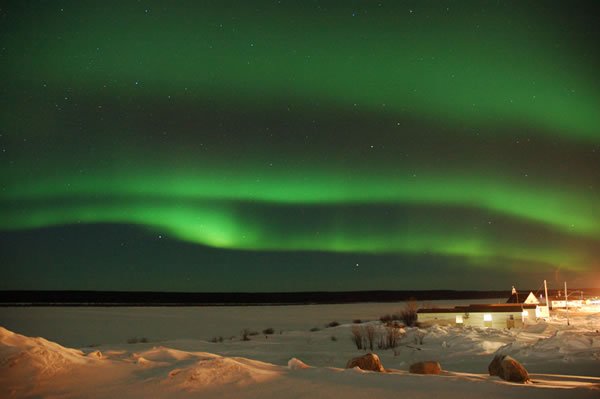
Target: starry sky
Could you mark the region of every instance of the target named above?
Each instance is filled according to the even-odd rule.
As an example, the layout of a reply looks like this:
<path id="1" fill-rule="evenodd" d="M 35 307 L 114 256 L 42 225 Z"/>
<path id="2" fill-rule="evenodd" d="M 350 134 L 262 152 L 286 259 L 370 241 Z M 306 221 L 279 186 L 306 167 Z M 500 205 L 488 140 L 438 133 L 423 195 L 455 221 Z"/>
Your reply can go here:
<path id="1" fill-rule="evenodd" d="M 203 291 L 268 291 L 417 289 L 503 289 L 515 285 L 536 289 L 545 278 L 558 289 L 565 279 L 578 287 L 600 287 L 600 33 L 595 2 L 507 1 L 121 1 L 116 3 L 77 1 L 13 1 L 0 5 L 0 251 L 1 289 L 65 289 Z"/>

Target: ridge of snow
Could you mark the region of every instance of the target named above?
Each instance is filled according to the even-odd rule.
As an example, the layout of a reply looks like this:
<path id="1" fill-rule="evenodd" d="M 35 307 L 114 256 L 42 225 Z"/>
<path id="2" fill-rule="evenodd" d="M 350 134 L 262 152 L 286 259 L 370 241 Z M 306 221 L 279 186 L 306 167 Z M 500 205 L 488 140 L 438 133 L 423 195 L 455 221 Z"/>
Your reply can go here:
<path id="1" fill-rule="evenodd" d="M 64 347 L 56 343 L 47 340 L 43 338 L 37 338 L 27 337 L 10 331 L 0 326 L 0 367 L 16 370 L 26 370 L 30 372 L 36 372 L 43 376 L 50 376 L 67 370 L 74 365 L 81 365 L 94 360 L 94 357 L 86 357 L 82 351 Z"/>

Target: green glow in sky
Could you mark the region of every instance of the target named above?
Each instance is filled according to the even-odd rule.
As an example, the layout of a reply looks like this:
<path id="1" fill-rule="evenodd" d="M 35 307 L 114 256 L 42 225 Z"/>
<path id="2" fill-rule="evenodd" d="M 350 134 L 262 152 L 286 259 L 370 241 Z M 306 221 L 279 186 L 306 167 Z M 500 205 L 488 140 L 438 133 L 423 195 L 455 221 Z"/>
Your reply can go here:
<path id="1" fill-rule="evenodd" d="M 203 8 L 191 18 L 187 9 L 163 9 L 158 2 L 116 16 L 114 10 L 89 10 L 89 6 L 73 7 L 53 16 L 41 14 L 35 19 L 55 35 L 41 37 L 35 32 L 28 32 L 30 20 L 13 21 L 15 32 L 13 45 L 25 46 L 27 51 L 12 50 L 7 69 L 19 79 L 29 81 L 32 75 L 54 87 L 75 86 L 93 93 L 114 92 L 135 96 L 155 95 L 164 97 L 185 91 L 197 95 L 227 98 L 236 97 L 259 103 L 291 95 L 302 101 L 316 101 L 372 111 L 408 114 L 415 117 L 441 119 L 454 124 L 475 124 L 484 128 L 498 124 L 508 126 L 521 125 L 543 129 L 549 134 L 598 141 L 600 97 L 595 71 L 581 56 L 588 55 L 567 41 L 553 21 L 541 18 L 535 6 L 521 11 L 533 13 L 530 20 L 504 9 L 487 12 L 472 11 L 468 4 L 447 10 L 439 5 L 425 5 L 411 12 L 401 4 L 372 7 L 364 13 L 350 6 L 332 6 L 327 13 L 314 8 L 238 6 L 232 16 L 224 19 L 230 7 L 218 4 Z"/>
<path id="2" fill-rule="evenodd" d="M 221 250 L 288 253 L 368 254 L 375 257 L 434 254 L 453 264 L 458 258 L 470 269 L 491 269 L 503 261 L 507 266 L 544 265 L 550 269 L 591 272 L 600 266 L 600 91 L 597 25 L 583 5 L 575 12 L 566 5 L 528 3 L 508 6 L 483 2 L 316 2 L 312 3 L 202 2 L 184 5 L 149 2 L 110 6 L 72 2 L 31 5 L 16 2 L 0 10 L 0 72 L 5 79 L 0 96 L 0 232 L 17 241 L 19 232 L 101 224 L 134 225 L 151 235 Z"/>

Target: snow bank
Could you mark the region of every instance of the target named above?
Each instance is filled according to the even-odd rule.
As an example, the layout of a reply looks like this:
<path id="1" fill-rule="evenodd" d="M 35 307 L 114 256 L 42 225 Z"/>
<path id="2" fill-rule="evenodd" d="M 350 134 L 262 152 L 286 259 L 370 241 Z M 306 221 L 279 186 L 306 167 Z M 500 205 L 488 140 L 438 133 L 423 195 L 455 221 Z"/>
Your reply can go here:
<path id="1" fill-rule="evenodd" d="M 192 358 L 196 356 L 202 356 L 208 358 L 215 357 L 216 355 L 205 353 L 199 353 L 195 354 L 188 352 L 183 351 L 160 346 L 138 353 L 134 353 L 132 357 L 142 357 L 147 360 L 155 362 L 166 362 L 179 361 L 188 359 Z"/>
<path id="2" fill-rule="evenodd" d="M 237 387 L 242 387 L 253 384 L 264 382 L 279 376 L 281 372 L 278 367 L 270 364 L 247 359 L 237 358 L 213 357 L 213 358 L 200 360 L 192 366 L 182 369 L 174 369 L 168 375 L 168 381 L 165 382 L 174 387 L 190 391 L 214 389 L 226 385 L 233 385 Z"/>
<path id="3" fill-rule="evenodd" d="M 296 370 L 307 369 L 311 367 L 309 366 L 300 360 L 296 358 L 293 358 L 288 361 L 288 368 L 291 370 Z"/>
<path id="4" fill-rule="evenodd" d="M 5 372 L 25 372 L 33 375 L 50 376 L 60 373 L 66 372 L 74 366 L 79 366 L 99 359 L 98 355 L 87 357 L 81 351 L 64 347 L 58 344 L 42 338 L 33 338 L 14 333 L 0 326 L 0 367 Z"/>
<path id="5" fill-rule="evenodd" d="M 409 397 L 479 398 L 484 397 L 520 398 L 526 395 L 531 399 L 547 398 L 547 389 L 552 389 L 552 397 L 577 398 L 595 398 L 598 393 L 600 378 L 540 375 L 531 388 L 544 388 L 525 391 L 484 373 L 468 374 L 449 371 L 440 376 L 427 376 L 427 380 L 404 372 L 391 370 L 387 373 L 372 373 L 328 367 L 311 367 L 296 358 L 290 359 L 285 366 L 234 356 L 223 356 L 206 352 L 181 350 L 160 346 L 134 352 L 107 348 L 101 352 L 97 350 L 86 355 L 78 350 L 66 348 L 41 338 L 29 338 L 0 328 L 0 397 L 12 397 L 111 398 L 115 397 L 144 398 L 151 397 L 159 399 L 196 397 L 200 393 L 205 398 L 235 397 L 242 399 L 273 397 L 301 398 L 312 397 L 357 399 L 370 395 L 385 397 L 395 395 L 399 392 Z M 428 356 L 442 354 L 453 348 L 460 351 L 484 337 L 490 342 L 498 342 L 509 337 L 516 338 L 518 333 L 505 331 L 446 327 L 432 327 L 427 329 L 406 328 L 407 339 L 423 339 L 422 350 Z M 597 337 L 585 335 L 578 337 L 568 332 L 554 335 L 554 339 L 570 345 L 562 345 L 574 351 L 596 348 L 598 344 Z M 263 345 L 263 350 L 275 350 L 283 346 L 273 345 L 274 337 L 268 340 L 255 342 L 255 350 Z M 322 340 L 320 344 L 328 344 L 331 351 L 337 350 L 331 340 Z M 54 374 L 52 378 L 36 378 L 49 373 Z M 306 372 L 293 372 L 304 368 Z M 15 373 L 17 369 L 27 372 Z"/>
<path id="6" fill-rule="evenodd" d="M 469 326 L 460 327 L 434 325 L 427 328 L 406 328 L 406 335 L 402 338 L 401 343 L 407 345 L 411 344 L 416 348 L 432 350 L 436 348 L 441 350 L 440 355 L 454 353 L 462 355 L 468 354 L 475 355 L 490 355 L 495 353 L 498 348 L 502 347 L 514 339 L 514 334 L 508 330 L 488 329 Z"/>
<path id="7" fill-rule="evenodd" d="M 582 359 L 595 360 L 600 360 L 600 333 L 593 332 L 567 331 L 555 331 L 550 337 L 540 337 L 534 342 L 529 342 L 521 340 L 517 340 L 506 345 L 498 350 L 499 353 L 529 358 L 562 359 L 571 359 L 575 357 Z"/>
<path id="8" fill-rule="evenodd" d="M 600 326 L 600 315 L 570 315 L 570 326 L 561 315 L 546 322 L 510 330 L 435 325 L 425 328 L 403 328 L 398 348 L 374 350 L 389 369 L 387 373 L 371 373 L 342 369 L 348 360 L 366 353 L 357 350 L 350 340 L 352 324 L 312 331 L 308 329 L 286 331 L 266 337 L 252 337 L 251 342 L 233 338 L 218 343 L 210 343 L 206 338 L 177 340 L 134 345 L 126 344 L 95 345 L 83 351 L 67 348 L 42 338 L 29 338 L 0 327 L 0 398 L 30 397 L 97 398 L 126 397 L 132 399 L 152 397 L 157 399 L 198 397 L 199 392 L 204 399 L 231 397 L 243 399 L 275 397 L 298 398 L 312 397 L 353 399 L 368 396 L 397 396 L 398 392 L 408 397 L 481 398 L 597 398 L 600 391 L 600 334 L 596 331 Z M 487 374 L 487 367 L 496 352 L 511 355 L 526 367 L 534 383 L 520 388 Z M 438 361 L 444 369 L 443 375 L 435 376 L 409 375 L 409 365 L 420 361 Z M 81 335 L 84 320 L 78 320 L 78 325 L 70 326 Z M 263 319 L 261 325 L 275 325 L 272 319 Z M 326 314 L 322 319 L 335 321 L 334 315 Z M 95 342 L 84 335 L 80 339 L 86 342 Z M 379 321 L 369 323 L 379 328 Z M 202 325 L 213 323 L 203 319 Z M 298 358 L 308 361 L 309 366 Z"/>

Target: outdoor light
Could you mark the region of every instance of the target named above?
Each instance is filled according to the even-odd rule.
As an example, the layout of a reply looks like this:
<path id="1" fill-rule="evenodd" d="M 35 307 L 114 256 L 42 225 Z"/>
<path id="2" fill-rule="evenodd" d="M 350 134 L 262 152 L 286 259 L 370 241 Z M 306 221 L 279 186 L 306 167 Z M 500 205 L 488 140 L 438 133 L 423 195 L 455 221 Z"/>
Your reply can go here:
<path id="1" fill-rule="evenodd" d="M 484 314 L 483 318 L 485 322 L 491 322 L 492 320 L 492 315 L 490 314 Z"/>
<path id="2" fill-rule="evenodd" d="M 463 324 L 463 316 L 461 315 L 456 315 L 456 324 Z"/>

